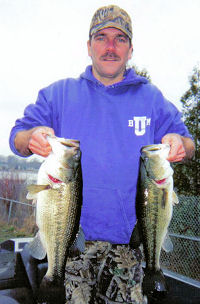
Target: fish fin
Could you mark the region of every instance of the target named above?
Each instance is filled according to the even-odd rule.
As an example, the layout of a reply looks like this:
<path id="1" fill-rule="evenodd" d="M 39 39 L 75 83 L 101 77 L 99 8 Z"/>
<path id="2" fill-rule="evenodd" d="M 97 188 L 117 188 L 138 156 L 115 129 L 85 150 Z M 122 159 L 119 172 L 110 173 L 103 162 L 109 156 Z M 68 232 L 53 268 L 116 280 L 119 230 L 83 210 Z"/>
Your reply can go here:
<path id="1" fill-rule="evenodd" d="M 173 251 L 173 244 L 169 236 L 168 232 L 167 232 L 163 242 L 162 247 L 165 252 L 169 252 Z"/>
<path id="2" fill-rule="evenodd" d="M 64 304 L 69 302 L 67 301 L 66 303 L 65 294 L 64 278 L 58 278 L 58 280 L 47 276 L 46 274 L 43 278 L 37 291 L 37 303 L 48 303 L 50 304 L 55 303 Z"/>
<path id="3" fill-rule="evenodd" d="M 32 200 L 36 201 L 37 199 L 37 194 L 33 194 L 29 192 L 28 192 L 26 196 L 26 199 L 31 200 Z"/>
<path id="4" fill-rule="evenodd" d="M 32 202 L 32 205 L 35 206 L 36 206 L 37 202 L 37 199 L 34 198 Z"/>
<path id="5" fill-rule="evenodd" d="M 85 250 L 85 238 L 83 230 L 81 226 L 80 225 L 79 230 L 77 236 L 73 244 L 70 248 L 70 251 L 75 251 L 77 250 L 83 253 Z"/>
<path id="6" fill-rule="evenodd" d="M 132 249 L 138 248 L 142 242 L 141 237 L 139 224 L 138 220 L 134 228 L 133 229 L 130 240 L 129 245 Z"/>
<path id="7" fill-rule="evenodd" d="M 38 232 L 34 238 L 28 245 L 29 253 L 35 258 L 41 260 L 45 258 L 46 256 L 46 250 L 41 240 L 39 232 Z"/>
<path id="8" fill-rule="evenodd" d="M 25 197 L 28 199 L 35 199 L 37 197 L 37 193 L 39 193 L 41 191 L 49 189 L 51 187 L 48 185 L 34 185 L 32 184 L 27 186 L 28 192 L 27 196 Z"/>
<path id="9" fill-rule="evenodd" d="M 142 287 L 144 295 L 152 297 L 156 301 L 153 303 L 157 302 L 157 300 L 164 298 L 167 294 L 169 289 L 168 288 L 167 281 L 166 283 L 165 277 L 161 269 L 159 270 L 144 269 L 144 276 L 142 284 Z"/>
<path id="10" fill-rule="evenodd" d="M 177 195 L 173 190 L 172 197 L 172 201 L 173 205 L 180 203 L 179 202 L 179 200 Z"/>

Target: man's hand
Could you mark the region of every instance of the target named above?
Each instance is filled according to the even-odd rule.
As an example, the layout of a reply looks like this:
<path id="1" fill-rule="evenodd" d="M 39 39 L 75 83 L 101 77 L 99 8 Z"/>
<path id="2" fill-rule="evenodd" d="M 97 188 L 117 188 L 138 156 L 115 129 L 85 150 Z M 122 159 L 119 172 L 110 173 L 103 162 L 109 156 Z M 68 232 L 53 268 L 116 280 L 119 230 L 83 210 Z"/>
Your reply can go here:
<path id="1" fill-rule="evenodd" d="M 49 143 L 46 138 L 47 135 L 54 135 L 54 130 L 48 127 L 37 127 L 31 135 L 28 145 L 28 147 L 31 151 L 33 153 L 40 155 L 44 157 L 47 157 L 51 151 L 51 147 Z"/>
<path id="2" fill-rule="evenodd" d="M 168 160 L 171 162 L 179 162 L 183 160 L 184 159 L 191 159 L 194 153 L 194 144 L 192 140 L 190 138 L 186 137 L 182 137 L 181 135 L 174 133 L 168 133 L 170 134 L 166 134 L 162 139 L 162 144 L 169 144 L 170 146 L 170 151 L 168 156 Z"/>
<path id="3" fill-rule="evenodd" d="M 51 128 L 44 126 L 38 126 L 40 127 L 36 127 L 29 130 L 21 131 L 16 134 L 15 141 L 15 146 L 16 148 L 22 155 L 27 156 L 32 154 L 33 153 L 37 154 L 44 157 L 48 156 L 51 151 L 51 147 L 48 142 L 46 138 L 47 135 L 54 135 L 54 130 Z"/>

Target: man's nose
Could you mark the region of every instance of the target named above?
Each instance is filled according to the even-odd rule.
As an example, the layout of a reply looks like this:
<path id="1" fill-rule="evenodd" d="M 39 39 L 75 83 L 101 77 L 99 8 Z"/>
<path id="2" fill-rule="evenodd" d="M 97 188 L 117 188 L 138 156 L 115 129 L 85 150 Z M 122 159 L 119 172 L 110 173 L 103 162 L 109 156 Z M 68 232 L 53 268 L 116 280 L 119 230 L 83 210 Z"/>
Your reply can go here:
<path id="1" fill-rule="evenodd" d="M 107 50 L 109 50 L 110 51 L 115 49 L 115 43 L 114 39 L 108 39 L 107 42 L 106 46 Z"/>

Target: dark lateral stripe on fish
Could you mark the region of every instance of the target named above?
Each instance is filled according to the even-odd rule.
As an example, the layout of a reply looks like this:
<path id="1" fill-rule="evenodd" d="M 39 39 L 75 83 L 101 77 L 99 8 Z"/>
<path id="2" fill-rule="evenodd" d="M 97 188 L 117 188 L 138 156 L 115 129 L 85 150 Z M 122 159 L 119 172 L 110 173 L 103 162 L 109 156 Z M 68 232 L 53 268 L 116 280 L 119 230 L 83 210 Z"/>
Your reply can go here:
<path id="1" fill-rule="evenodd" d="M 158 221 L 158 212 L 159 206 L 156 204 L 158 203 L 152 203 L 150 212 L 152 215 L 152 223 L 151 221 L 152 229 L 152 233 L 149 240 L 148 236 L 148 232 L 144 230 L 143 231 L 143 240 L 146 245 L 144 248 L 145 253 L 146 257 L 146 262 L 149 269 L 154 270 L 155 270 L 154 266 L 156 265 L 156 256 L 155 254 L 157 250 L 157 243 L 158 233 L 157 229 Z M 143 214 L 144 217 L 149 218 L 150 214 L 146 210 L 145 214 Z M 143 228 L 147 226 L 148 228 L 149 224 L 144 224 Z M 151 240 L 152 241 L 151 245 L 150 245 Z M 157 198 L 154 200 L 157 201 Z"/>

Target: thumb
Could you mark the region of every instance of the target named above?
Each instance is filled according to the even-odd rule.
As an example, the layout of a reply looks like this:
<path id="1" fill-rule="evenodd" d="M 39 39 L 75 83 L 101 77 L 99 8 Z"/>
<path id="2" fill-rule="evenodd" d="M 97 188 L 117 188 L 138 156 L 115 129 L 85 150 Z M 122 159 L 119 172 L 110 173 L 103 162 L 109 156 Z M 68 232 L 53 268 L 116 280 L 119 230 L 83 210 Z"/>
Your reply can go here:
<path id="1" fill-rule="evenodd" d="M 29 141 L 29 145 L 28 146 L 30 150 L 34 153 L 45 157 L 48 156 L 51 151 L 51 147 L 49 143 L 46 138 L 47 135 L 53 135 L 55 134 L 53 129 L 48 127 L 42 126 L 34 129 Z"/>

